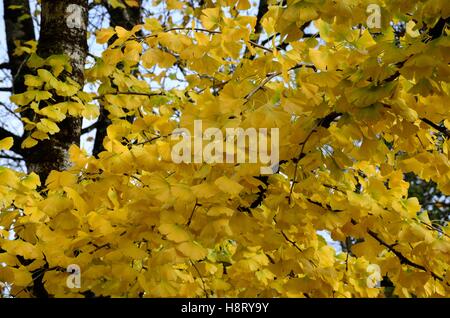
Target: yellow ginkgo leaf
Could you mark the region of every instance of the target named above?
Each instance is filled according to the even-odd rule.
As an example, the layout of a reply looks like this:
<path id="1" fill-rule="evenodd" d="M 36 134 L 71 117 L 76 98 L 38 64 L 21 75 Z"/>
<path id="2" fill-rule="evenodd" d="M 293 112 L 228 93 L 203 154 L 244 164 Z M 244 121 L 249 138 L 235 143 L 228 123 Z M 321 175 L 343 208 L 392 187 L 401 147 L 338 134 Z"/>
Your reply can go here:
<path id="1" fill-rule="evenodd" d="M 77 183 L 77 177 L 75 174 L 65 171 L 51 171 L 49 175 L 46 180 L 46 186 L 50 189 L 55 189 L 62 186 L 63 187 L 70 187 Z"/>
<path id="2" fill-rule="evenodd" d="M 91 120 L 98 117 L 100 111 L 98 106 L 94 104 L 86 104 L 83 111 L 82 112 L 82 116 L 87 119 Z"/>
<path id="3" fill-rule="evenodd" d="M 181 10 L 183 7 L 183 2 L 176 0 L 167 0 L 167 9 L 172 10 Z"/>
<path id="4" fill-rule="evenodd" d="M 158 49 L 148 49 L 142 56 L 142 60 L 144 67 L 149 68 L 155 65 L 158 65 L 163 68 L 167 68 L 172 66 L 176 61 L 176 58 L 172 55 L 168 53 L 162 51 Z"/>
<path id="5" fill-rule="evenodd" d="M 336 62 L 337 64 L 336 58 L 335 58 L 327 51 L 323 49 L 309 49 L 309 56 L 314 65 L 319 69 L 323 71 L 329 70 L 327 71 L 334 70 L 336 67 Z"/>
<path id="6" fill-rule="evenodd" d="M 195 242 L 183 242 L 176 247 L 178 251 L 179 251 L 187 257 L 194 261 L 200 260 L 205 258 L 207 255 L 207 250 Z"/>
<path id="7" fill-rule="evenodd" d="M 84 200 L 78 192 L 73 189 L 68 187 L 63 187 L 64 191 L 66 192 L 68 197 L 73 201 L 75 208 L 79 210 L 80 212 L 84 214 L 88 212 L 89 211 L 89 207 L 85 200 Z"/>
<path id="8" fill-rule="evenodd" d="M 247 10 L 251 8 L 251 4 L 250 4 L 249 0 L 239 0 L 239 1 L 237 5 L 237 9 L 240 10 Z"/>
<path id="9" fill-rule="evenodd" d="M 25 267 L 21 266 L 21 267 L 17 269 L 12 267 L 12 271 L 14 278 L 13 282 L 15 286 L 27 286 L 33 281 L 32 276 L 32 275 Z"/>
<path id="10" fill-rule="evenodd" d="M 14 141 L 12 137 L 7 137 L 1 140 L 0 141 L 0 150 L 9 150 L 13 145 Z"/>
<path id="11" fill-rule="evenodd" d="M 43 257 L 42 253 L 39 248 L 30 243 L 20 240 L 0 240 L 0 246 L 9 253 L 15 255 L 20 255 L 27 259 L 40 259 Z"/>
<path id="12" fill-rule="evenodd" d="M 31 148 L 35 146 L 36 144 L 37 146 L 38 141 L 35 139 L 31 137 L 28 137 L 22 142 L 21 147 L 24 148 Z"/>
<path id="13" fill-rule="evenodd" d="M 45 133 L 54 134 L 60 131 L 60 130 L 57 124 L 52 121 L 48 119 L 42 118 L 38 124 L 37 122 L 36 128 Z"/>
<path id="14" fill-rule="evenodd" d="M 224 215 L 229 216 L 233 215 L 234 211 L 231 209 L 227 207 L 219 206 L 215 206 L 211 208 L 210 208 L 207 213 L 210 216 L 215 216 Z"/>
<path id="15" fill-rule="evenodd" d="M 233 197 L 237 196 L 244 188 L 243 186 L 242 186 L 238 183 L 225 176 L 221 176 L 223 177 L 218 178 L 214 183 L 220 190 L 231 195 Z"/>
<path id="16" fill-rule="evenodd" d="M 37 187 L 37 186 L 41 185 L 41 182 L 39 177 L 36 173 L 32 172 L 29 175 L 24 178 L 21 182 L 24 186 L 30 189 L 36 189 Z"/>
<path id="17" fill-rule="evenodd" d="M 201 21 L 203 25 L 206 29 L 213 29 L 220 21 L 220 7 L 218 6 L 219 7 L 210 8 L 202 10 L 202 14 L 200 18 Z"/>
<path id="18" fill-rule="evenodd" d="M 184 229 L 179 225 L 175 224 L 163 224 L 159 227 L 159 231 L 168 238 L 168 239 L 177 243 L 179 243 L 187 241 L 190 239 L 190 234 Z"/>
<path id="19" fill-rule="evenodd" d="M 137 0 L 125 0 L 125 3 L 130 7 L 138 7 L 140 6 L 140 2 Z"/>
<path id="20" fill-rule="evenodd" d="M 102 29 L 97 32 L 96 37 L 97 43 L 102 44 L 106 43 L 115 33 L 113 29 L 109 28 L 107 29 Z"/>
<path id="21" fill-rule="evenodd" d="M 128 37 L 130 34 L 130 32 L 124 28 L 120 26 L 116 26 L 115 29 L 116 33 L 119 38 L 120 39 Z"/>

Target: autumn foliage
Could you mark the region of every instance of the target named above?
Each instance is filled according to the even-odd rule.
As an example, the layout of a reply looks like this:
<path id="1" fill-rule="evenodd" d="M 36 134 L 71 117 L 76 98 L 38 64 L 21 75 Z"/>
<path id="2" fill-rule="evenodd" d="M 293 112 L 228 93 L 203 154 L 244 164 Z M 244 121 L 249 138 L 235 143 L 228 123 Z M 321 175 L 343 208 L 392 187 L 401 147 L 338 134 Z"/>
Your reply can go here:
<path id="1" fill-rule="evenodd" d="M 23 119 L 27 136 L 20 147 L 31 149 L 60 131 L 60 123 L 68 116 L 92 119 L 99 117 L 99 104 L 108 111 L 110 122 L 102 150 L 96 157 L 74 144 L 69 150 L 71 166 L 63 171 L 52 171 L 44 181 L 35 173 L 26 174 L 0 166 L 0 264 L 0 281 L 13 283 L 10 295 L 33 297 L 33 282 L 40 278 L 50 297 L 110 296 L 115 297 L 446 297 L 450 296 L 450 227 L 433 223 L 415 197 L 409 197 L 404 174 L 412 171 L 421 179 L 434 181 L 445 196 L 450 194 L 450 71 L 450 40 L 447 36 L 450 6 L 447 0 L 393 1 L 352 0 L 268 1 L 268 10 L 258 22 L 248 0 L 207 1 L 196 10 L 179 0 L 165 1 L 169 12 L 186 17 L 178 22 L 150 16 L 130 30 L 122 27 L 99 29 L 95 39 L 105 48 L 85 70 L 86 88 L 70 78 L 72 67 L 63 54 L 43 58 L 31 50 L 27 64 L 31 72 L 24 77 L 28 91 L 10 97 L 22 112 L 25 108 L 34 115 Z M 259 163 L 174 163 L 170 152 L 176 142 L 171 135 L 175 128 L 193 129 L 194 120 L 202 120 L 203 128 L 280 128 L 279 162 L 273 174 L 261 176 Z M 68 288 L 66 267 L 75 263 L 81 268 L 81 288 Z M 381 26 L 367 27 L 367 7 L 374 2 L 381 7 Z M 321 235 L 328 230 L 332 239 L 342 243 L 343 251 L 336 251 Z M 399 35 L 391 25 L 404 21 L 405 31 Z M 2 150 L 13 147 L 12 138 L 0 140 Z"/>

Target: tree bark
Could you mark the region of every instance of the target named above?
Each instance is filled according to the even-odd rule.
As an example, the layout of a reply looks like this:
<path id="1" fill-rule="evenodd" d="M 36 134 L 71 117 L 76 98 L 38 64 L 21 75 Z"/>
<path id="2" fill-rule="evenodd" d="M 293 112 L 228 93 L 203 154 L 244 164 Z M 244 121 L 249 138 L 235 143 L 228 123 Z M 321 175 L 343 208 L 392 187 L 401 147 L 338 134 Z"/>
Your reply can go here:
<path id="1" fill-rule="evenodd" d="M 261 22 L 262 22 L 262 19 L 264 16 L 268 11 L 268 1 L 266 0 L 260 0 L 258 7 L 257 19 L 255 27 L 255 33 L 257 34 L 258 38 L 258 39 L 255 40 L 258 41 L 259 40 L 259 37 L 263 30 Z"/>
<path id="2" fill-rule="evenodd" d="M 107 10 L 110 16 L 110 25 L 113 27 L 120 26 L 128 30 L 133 28 L 137 24 L 141 23 L 141 12 L 142 0 L 138 0 L 138 6 L 130 6 L 124 3 L 126 7 L 122 8 L 118 7 L 114 8 L 108 3 L 106 5 Z"/>
<path id="3" fill-rule="evenodd" d="M 26 63 L 28 56 L 25 54 L 19 56 L 14 54 L 16 46 L 15 42 L 18 41 L 22 44 L 35 39 L 35 35 L 29 2 L 28 0 L 3 0 L 4 10 L 4 16 L 7 50 L 9 61 L 8 66 L 10 70 L 12 78 L 12 93 L 16 94 L 24 92 L 26 89 L 24 82 L 24 75 L 28 73 L 28 69 Z"/>
<path id="4" fill-rule="evenodd" d="M 88 0 L 41 0 L 41 17 L 40 36 L 36 53 L 43 58 L 53 55 L 68 55 L 72 68 L 72 72 L 61 75 L 59 79 L 70 77 L 83 87 L 84 79 L 84 68 L 87 51 L 87 34 Z M 34 148 L 23 150 L 23 156 L 29 172 L 36 172 L 39 176 L 44 183 L 48 175 L 52 170 L 62 171 L 70 166 L 68 151 L 72 144 L 79 144 L 80 140 L 82 119 L 69 116 L 59 124 L 60 132 L 52 136 L 49 140 L 41 141 Z M 48 267 L 47 263 L 42 267 L 32 272 L 33 283 L 29 289 L 32 295 L 37 298 L 46 298 L 50 296 L 45 288 L 43 280 L 44 274 Z M 64 97 L 52 96 L 55 103 L 64 101 Z"/>
<path id="5" fill-rule="evenodd" d="M 4 17 L 7 52 L 9 62 L 5 63 L 3 69 L 10 69 L 12 89 L 10 93 L 15 94 L 23 93 L 26 89 L 24 81 L 24 75 L 30 72 L 26 64 L 28 58 L 27 54 L 15 55 L 16 43 L 24 44 L 26 42 L 35 40 L 35 35 L 29 2 L 28 0 L 3 0 L 4 12 Z M 22 136 L 19 136 L 0 127 L 0 139 L 13 136 L 14 144 L 11 150 L 22 156 L 23 152 L 20 146 L 22 140 Z"/>
<path id="6" fill-rule="evenodd" d="M 40 35 L 37 52 L 40 57 L 44 58 L 54 55 L 59 55 L 63 54 L 69 56 L 72 67 L 72 74 L 65 74 L 62 76 L 69 76 L 83 87 L 84 79 L 84 69 L 85 61 L 88 49 L 87 44 L 88 0 L 41 0 L 41 24 Z M 43 183 L 52 169 L 61 171 L 70 167 L 70 163 L 68 151 L 73 144 L 79 145 L 81 132 L 82 118 L 69 116 L 58 125 L 61 131 L 54 135 L 48 140 L 42 141 L 34 147 L 26 151 L 25 158 L 28 170 L 37 173 L 40 177 Z M 62 97 L 54 96 L 55 103 L 63 101 Z"/>

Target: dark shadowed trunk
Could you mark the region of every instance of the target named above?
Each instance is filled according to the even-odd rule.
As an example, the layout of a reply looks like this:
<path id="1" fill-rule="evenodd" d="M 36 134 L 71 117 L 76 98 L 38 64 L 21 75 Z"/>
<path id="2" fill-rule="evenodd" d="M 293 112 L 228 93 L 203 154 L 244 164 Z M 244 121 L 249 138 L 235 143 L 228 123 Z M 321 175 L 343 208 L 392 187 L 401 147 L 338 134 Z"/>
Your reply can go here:
<path id="1" fill-rule="evenodd" d="M 257 19 L 255 27 L 255 32 L 257 35 L 259 41 L 259 37 L 263 30 L 261 22 L 262 22 L 262 19 L 264 16 L 268 11 L 268 1 L 266 0 L 260 0 L 258 7 Z"/>
<path id="2" fill-rule="evenodd" d="M 107 10 L 110 16 L 110 25 L 113 27 L 120 26 L 128 30 L 132 28 L 137 24 L 141 23 L 141 8 L 142 0 L 138 0 L 138 6 L 128 6 L 127 3 L 125 8 L 118 7 L 114 8 L 109 4 L 106 4 Z"/>
<path id="3" fill-rule="evenodd" d="M 24 92 L 26 89 L 24 82 L 24 75 L 28 73 L 28 69 L 26 63 L 28 56 L 26 53 L 19 56 L 14 54 L 16 46 L 15 42 L 18 41 L 22 44 L 31 40 L 35 40 L 35 36 L 32 18 L 28 0 L 4 0 L 4 15 L 7 50 L 9 61 L 8 66 L 10 70 L 12 78 L 12 93 L 16 94 Z"/>
<path id="4" fill-rule="evenodd" d="M 9 69 L 11 76 L 11 93 L 16 94 L 23 93 L 26 89 L 23 76 L 29 72 L 26 62 L 28 58 L 28 54 L 19 55 L 15 54 L 16 47 L 16 43 L 22 45 L 27 42 L 36 40 L 29 2 L 28 0 L 4 0 L 3 3 L 6 41 L 7 47 L 8 62 L 4 65 L 3 69 Z M 8 137 L 14 137 L 14 145 L 11 150 L 20 155 L 24 155 L 20 145 L 22 141 L 22 137 L 14 134 L 0 127 L 0 139 Z"/>

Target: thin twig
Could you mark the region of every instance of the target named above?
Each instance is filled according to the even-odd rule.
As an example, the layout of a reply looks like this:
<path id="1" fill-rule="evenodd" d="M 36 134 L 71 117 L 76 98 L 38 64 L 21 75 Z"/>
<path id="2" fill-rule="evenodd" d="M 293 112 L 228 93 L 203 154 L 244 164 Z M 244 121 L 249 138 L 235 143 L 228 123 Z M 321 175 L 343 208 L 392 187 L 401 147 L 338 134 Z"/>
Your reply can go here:
<path id="1" fill-rule="evenodd" d="M 303 250 L 298 246 L 296 242 L 288 238 L 288 237 L 284 232 L 282 229 L 280 232 L 287 242 L 288 242 L 297 249 L 300 253 L 304 254 Z M 308 258 L 307 259 L 314 267 L 318 267 L 317 266 L 313 261 Z"/>
<path id="2" fill-rule="evenodd" d="M 276 72 L 267 74 L 263 81 L 256 87 L 243 98 L 246 100 L 244 104 L 246 104 L 254 94 L 255 94 L 274 78 L 283 74 L 280 70 L 279 72 Z M 318 71 L 314 65 L 302 64 L 297 64 L 289 69 L 288 72 L 294 70 L 304 67 L 313 69 L 314 71 Z"/>
<path id="3" fill-rule="evenodd" d="M 191 223 L 193 217 L 197 207 L 199 206 L 197 199 L 196 200 L 196 201 L 190 216 L 187 223 L 185 224 L 189 227 Z"/>
<path id="4" fill-rule="evenodd" d="M 437 124 L 436 124 L 430 120 L 426 118 L 420 118 L 421 121 L 438 131 L 442 133 L 447 137 L 450 138 L 450 130 L 448 130 L 445 126 L 441 126 Z"/>
<path id="5" fill-rule="evenodd" d="M 305 139 L 301 144 L 302 144 L 301 150 L 299 154 L 295 159 L 295 165 L 293 178 L 292 183 L 290 186 L 290 188 L 288 200 L 288 204 L 292 203 L 291 202 L 291 199 L 294 187 L 296 183 L 299 161 L 305 156 L 304 149 L 307 142 L 312 135 L 316 130 L 317 126 L 312 130 L 310 132 Z"/>
<path id="6" fill-rule="evenodd" d="M 206 285 L 204 280 L 200 272 L 193 261 L 191 260 L 190 259 L 191 264 L 195 269 L 197 272 L 202 283 L 202 287 L 205 294 L 205 297 L 208 298 L 209 298 L 209 297 L 208 293 L 206 289 Z"/>
<path id="7" fill-rule="evenodd" d="M 222 32 L 221 31 L 217 31 L 200 28 L 179 27 L 174 27 L 176 28 L 171 28 L 163 31 L 163 32 L 182 31 L 192 31 L 203 32 L 211 34 L 222 34 Z M 249 43 L 253 46 L 260 48 L 267 51 L 273 54 L 273 50 L 270 49 L 253 41 L 249 40 L 248 43 Z M 150 34 L 152 35 L 148 35 L 141 37 L 135 37 L 135 39 L 143 40 L 144 39 L 154 37 L 158 35 L 156 34 Z"/>
<path id="8" fill-rule="evenodd" d="M 18 116 L 17 113 L 10 109 L 7 105 L 2 102 L 0 102 L 0 105 L 4 107 L 5 109 L 6 110 L 17 119 L 20 120 L 21 120 L 21 117 Z"/>
<path id="9" fill-rule="evenodd" d="M 157 93 L 153 93 L 135 92 L 113 92 L 111 93 L 107 93 L 103 94 L 93 97 L 94 101 L 96 99 L 102 99 L 106 96 L 109 95 L 128 95 L 145 96 L 149 97 L 158 96 L 165 96 L 165 94 L 161 92 Z"/>
<path id="10" fill-rule="evenodd" d="M 388 245 L 390 244 L 388 244 L 379 237 L 378 234 L 371 230 L 367 230 L 367 233 L 373 238 L 381 245 L 385 247 L 395 255 L 399 259 L 401 264 L 409 265 L 410 266 L 428 273 L 434 278 L 444 283 L 444 279 L 422 265 L 416 263 L 412 261 L 406 257 L 400 252 L 393 247 L 397 244 Z M 352 224 L 356 225 L 357 223 L 356 221 L 352 220 Z M 447 285 L 450 286 L 450 284 L 446 282 Z"/>
<path id="11" fill-rule="evenodd" d="M 326 116 L 318 120 L 316 125 L 315 126 L 310 132 L 305 139 L 301 144 L 302 145 L 301 150 L 299 154 L 295 159 L 295 165 L 293 178 L 292 183 L 290 186 L 290 190 L 288 200 L 289 205 L 291 203 L 291 199 L 294 187 L 297 181 L 297 174 L 299 161 L 305 156 L 304 149 L 307 142 L 309 140 L 313 133 L 317 132 L 317 128 L 319 127 L 328 128 L 334 120 L 342 115 L 342 113 L 336 112 L 331 112 Z"/>

